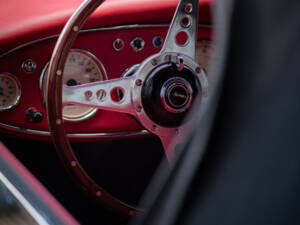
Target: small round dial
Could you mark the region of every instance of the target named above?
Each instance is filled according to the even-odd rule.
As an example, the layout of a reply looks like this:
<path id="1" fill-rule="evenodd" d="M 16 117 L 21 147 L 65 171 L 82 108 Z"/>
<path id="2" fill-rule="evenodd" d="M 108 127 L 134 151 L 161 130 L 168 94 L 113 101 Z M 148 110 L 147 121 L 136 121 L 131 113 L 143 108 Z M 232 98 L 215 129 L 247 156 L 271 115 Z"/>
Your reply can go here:
<path id="1" fill-rule="evenodd" d="M 21 92 L 20 84 L 17 78 L 11 74 L 9 73 L 0 73 L 0 110 L 6 110 L 10 109 L 16 105 L 18 104 L 20 98 Z"/>
<path id="2" fill-rule="evenodd" d="M 197 42 L 196 54 L 196 58 L 198 63 L 203 66 L 207 73 L 209 78 L 210 63 L 211 63 L 214 51 L 214 46 L 211 41 L 205 40 L 201 40 Z"/>
<path id="3" fill-rule="evenodd" d="M 64 69 L 63 80 L 64 84 L 71 86 L 79 85 L 91 82 L 99 81 L 107 79 L 105 70 L 103 66 L 99 60 L 95 56 L 88 52 L 83 50 L 76 49 L 72 49 L 68 55 Z M 86 119 L 93 115 L 97 110 L 96 108 L 81 106 L 72 104 L 68 104 L 63 109 L 63 116 L 65 120 L 77 121 L 81 120 Z M 43 95 L 45 99 L 46 82 L 48 71 L 48 63 L 44 69 L 42 73 L 41 80 L 41 87 L 43 91 Z"/>

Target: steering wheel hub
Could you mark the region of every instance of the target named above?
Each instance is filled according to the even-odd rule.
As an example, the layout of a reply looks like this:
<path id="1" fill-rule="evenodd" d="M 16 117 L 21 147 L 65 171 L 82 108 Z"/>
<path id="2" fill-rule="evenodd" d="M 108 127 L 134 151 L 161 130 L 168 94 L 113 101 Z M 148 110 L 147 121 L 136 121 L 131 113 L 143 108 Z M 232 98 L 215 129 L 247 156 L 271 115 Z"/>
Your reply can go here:
<path id="1" fill-rule="evenodd" d="M 201 100 L 201 84 L 197 74 L 189 66 L 185 66 L 179 71 L 175 63 L 168 61 L 166 61 L 161 64 L 153 68 L 153 69 L 145 79 L 141 92 L 142 105 L 145 112 L 152 121 L 158 125 L 165 127 L 177 127 L 184 122 L 184 119 L 190 108 L 196 96 Z M 157 57 L 160 59 L 169 58 L 171 57 Z M 146 65 L 144 69 L 148 69 Z"/>

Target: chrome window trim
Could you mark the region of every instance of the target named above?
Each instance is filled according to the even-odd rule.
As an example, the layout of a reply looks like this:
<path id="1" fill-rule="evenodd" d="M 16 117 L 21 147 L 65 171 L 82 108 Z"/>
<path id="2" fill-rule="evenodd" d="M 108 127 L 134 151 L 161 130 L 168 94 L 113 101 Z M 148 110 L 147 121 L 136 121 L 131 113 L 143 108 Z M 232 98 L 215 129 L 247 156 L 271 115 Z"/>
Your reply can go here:
<path id="1" fill-rule="evenodd" d="M 169 27 L 169 24 L 148 24 L 144 25 L 140 24 L 134 24 L 130 25 L 125 25 L 106 27 L 97 28 L 93 28 L 82 30 L 80 30 L 80 33 L 86 33 L 100 31 L 105 31 L 120 30 L 124 29 L 143 28 L 158 28 Z M 47 37 L 31 41 L 20 45 L 1 54 L 0 53 L 0 58 L 2 58 L 10 54 L 11 53 L 28 46 L 31 45 L 44 41 L 59 37 L 59 34 L 55 34 Z M 198 28 L 213 28 L 213 25 L 205 24 L 200 24 L 199 23 Z"/>
<path id="2" fill-rule="evenodd" d="M 145 136 L 151 134 L 146 130 L 140 130 L 136 131 L 131 131 L 117 132 L 113 132 L 93 133 L 77 133 L 67 134 L 68 137 L 89 138 L 106 138 L 111 137 L 113 138 L 126 137 Z M 11 125 L 3 123 L 0 123 L 0 127 L 4 128 L 5 129 L 10 129 L 14 131 L 21 132 L 28 134 L 38 135 L 45 136 L 49 136 L 50 138 L 50 133 L 49 131 L 45 131 L 29 129 Z"/>
<path id="3" fill-rule="evenodd" d="M 44 225 L 50 225 L 32 205 L 29 201 L 26 200 L 26 199 L 19 191 L 9 180 L 1 171 L 0 173 L 0 180 L 11 193 L 22 206 L 32 217 L 37 223 L 37 224 Z"/>

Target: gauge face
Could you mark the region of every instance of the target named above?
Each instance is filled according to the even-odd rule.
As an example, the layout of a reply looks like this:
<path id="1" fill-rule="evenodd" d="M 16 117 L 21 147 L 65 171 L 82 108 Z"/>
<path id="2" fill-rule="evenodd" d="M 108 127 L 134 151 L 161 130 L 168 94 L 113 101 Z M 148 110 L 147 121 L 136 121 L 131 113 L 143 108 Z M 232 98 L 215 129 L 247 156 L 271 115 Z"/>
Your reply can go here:
<path id="1" fill-rule="evenodd" d="M 212 41 L 203 40 L 201 40 L 197 42 L 196 54 L 196 58 L 198 63 L 203 66 L 207 73 L 207 74 L 209 78 L 210 63 L 212 59 L 214 51 L 214 45 L 210 42 Z"/>
<path id="2" fill-rule="evenodd" d="M 0 110 L 6 110 L 10 109 L 16 105 L 18 104 L 20 97 L 21 93 L 20 84 L 16 77 L 11 74 L 7 73 L 1 73 L 0 76 Z"/>
<path id="3" fill-rule="evenodd" d="M 104 67 L 101 63 L 95 56 L 88 52 L 83 50 L 72 49 L 69 54 L 67 58 L 66 63 L 64 68 L 63 81 L 67 86 L 73 86 L 102 80 L 106 79 L 106 75 Z M 70 103 L 63 108 L 63 116 L 65 120 L 77 121 L 89 118 L 91 116 L 95 113 L 97 109 L 89 107 L 75 105 Z M 41 83 L 44 99 L 45 97 L 46 86 L 46 82 L 48 71 L 48 63 L 42 73 L 41 79 Z"/>

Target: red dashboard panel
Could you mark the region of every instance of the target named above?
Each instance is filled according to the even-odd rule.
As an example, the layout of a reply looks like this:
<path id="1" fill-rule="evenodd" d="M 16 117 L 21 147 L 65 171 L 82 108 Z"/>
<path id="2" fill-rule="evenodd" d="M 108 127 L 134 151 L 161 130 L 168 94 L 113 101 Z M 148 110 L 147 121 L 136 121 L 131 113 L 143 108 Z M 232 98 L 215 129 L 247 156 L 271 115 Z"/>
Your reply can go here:
<path id="1" fill-rule="evenodd" d="M 19 45 L 35 40 L 58 34 L 68 19 L 83 0 L 48 0 L 47 2 L 38 0 L 29 0 L 25 1 L 15 0 L 10 0 L 8 5 L 4 0 L 0 4 L 0 53 L 5 52 Z M 129 24 L 156 24 L 169 23 L 179 0 L 106 0 L 95 12 L 85 25 L 85 28 L 91 28 L 105 26 L 109 26 Z M 199 21 L 202 24 L 211 24 L 211 10 L 212 0 L 200 0 Z"/>
<path id="2" fill-rule="evenodd" d="M 48 128 L 45 105 L 43 103 L 39 82 L 41 73 L 44 67 L 50 59 L 57 37 L 52 37 L 29 44 L 0 57 L 0 72 L 9 72 L 16 76 L 21 82 L 22 95 L 19 104 L 11 110 L 0 112 L 0 125 L 2 132 L 23 135 L 29 134 L 28 137 L 49 139 Z M 86 50 L 95 55 L 103 64 L 107 72 L 109 79 L 120 77 L 126 68 L 133 65 L 141 62 L 147 57 L 158 52 L 161 48 L 155 48 L 152 43 L 153 37 L 158 36 L 165 37 L 168 27 L 164 25 L 141 25 L 137 26 L 130 26 L 114 27 L 102 29 L 86 30 L 80 34 L 73 47 Z M 100 133 L 117 134 L 121 132 L 135 131 L 139 131 L 143 129 L 134 118 L 126 114 L 98 110 L 94 116 L 86 120 L 74 122 L 65 121 L 65 126 L 68 133 L 82 134 L 87 132 L 90 134 L 98 134 L 97 137 L 101 137 Z M 27 120 L 25 113 L 29 107 L 33 107 L 44 113 L 44 118 L 41 122 L 37 123 Z M 210 40 L 212 37 L 212 28 L 205 26 L 199 26 L 198 39 Z M 31 73 L 27 73 L 21 68 L 22 62 L 27 59 L 31 59 L 35 61 L 37 65 L 35 72 Z M 136 37 L 142 37 L 145 41 L 145 47 L 139 52 L 134 51 L 129 43 Z M 124 40 L 125 46 L 122 51 L 115 51 L 112 45 L 113 41 L 118 38 Z M 34 133 L 38 136 L 29 136 Z"/>

